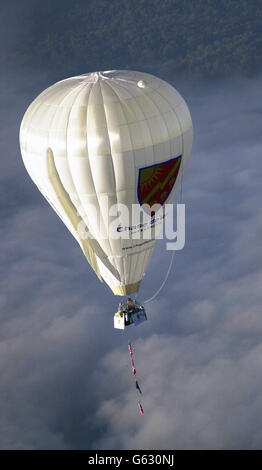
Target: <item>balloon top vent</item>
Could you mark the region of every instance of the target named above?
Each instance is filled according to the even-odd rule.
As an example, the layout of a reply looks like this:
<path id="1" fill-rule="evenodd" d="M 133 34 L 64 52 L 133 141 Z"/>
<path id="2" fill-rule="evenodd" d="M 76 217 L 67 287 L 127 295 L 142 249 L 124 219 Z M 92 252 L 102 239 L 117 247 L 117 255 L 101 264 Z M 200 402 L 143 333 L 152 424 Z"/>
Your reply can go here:
<path id="1" fill-rule="evenodd" d="M 140 88 L 145 88 L 146 87 L 146 83 L 142 80 L 140 80 L 137 82 L 137 86 Z"/>

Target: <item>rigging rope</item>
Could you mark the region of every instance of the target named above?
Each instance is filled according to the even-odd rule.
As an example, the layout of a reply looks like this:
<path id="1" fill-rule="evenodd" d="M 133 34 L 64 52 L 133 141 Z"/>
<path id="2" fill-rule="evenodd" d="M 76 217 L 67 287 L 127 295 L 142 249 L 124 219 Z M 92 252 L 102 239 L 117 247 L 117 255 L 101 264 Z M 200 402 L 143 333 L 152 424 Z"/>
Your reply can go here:
<path id="1" fill-rule="evenodd" d="M 143 304 L 145 304 L 152 301 L 160 292 L 164 286 L 169 276 L 170 271 L 172 266 L 175 252 L 175 250 L 173 250 L 172 253 L 170 263 L 165 277 L 163 282 L 162 283 L 160 287 L 152 297 L 144 301 Z"/>

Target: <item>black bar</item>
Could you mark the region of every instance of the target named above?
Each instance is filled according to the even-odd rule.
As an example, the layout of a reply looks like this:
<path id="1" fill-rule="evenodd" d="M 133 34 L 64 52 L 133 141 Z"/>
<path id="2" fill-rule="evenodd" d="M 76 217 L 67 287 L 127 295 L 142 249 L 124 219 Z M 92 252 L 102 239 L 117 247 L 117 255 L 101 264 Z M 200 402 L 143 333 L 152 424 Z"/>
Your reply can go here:
<path id="1" fill-rule="evenodd" d="M 128 450 L 124 451 L 116 450 L 49 450 L 1 450 L 1 462 L 13 463 L 16 458 L 20 465 L 24 458 L 43 464 L 48 461 L 70 464 L 75 468 L 78 458 L 85 470 L 88 466 L 90 470 L 95 467 L 108 466 L 111 468 L 118 468 L 123 469 L 126 467 L 137 469 L 139 465 L 144 466 L 149 466 L 156 465 L 160 468 L 165 467 L 165 468 L 186 469 L 190 468 L 209 469 L 214 465 L 222 470 L 227 466 L 245 465 L 249 467 L 253 464 L 253 468 L 258 468 L 261 466 L 262 454 L 260 450 L 249 451 L 247 450 L 147 450 Z"/>

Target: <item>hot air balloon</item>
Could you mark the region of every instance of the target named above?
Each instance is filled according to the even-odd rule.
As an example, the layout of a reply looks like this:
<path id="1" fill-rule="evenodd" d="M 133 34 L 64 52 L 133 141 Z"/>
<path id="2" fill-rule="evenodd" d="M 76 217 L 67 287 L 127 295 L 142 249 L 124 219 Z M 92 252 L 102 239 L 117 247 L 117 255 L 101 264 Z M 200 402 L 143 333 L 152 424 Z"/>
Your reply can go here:
<path id="1" fill-rule="evenodd" d="M 124 70 L 115 70 L 85 74 L 59 81 L 42 92 L 29 106 L 22 120 L 20 131 L 20 144 L 23 161 L 31 178 L 78 242 L 86 258 L 101 281 L 105 281 L 116 295 L 125 296 L 137 292 L 156 244 L 155 235 L 146 240 L 138 239 L 137 234 L 147 230 L 146 224 L 123 223 L 118 211 L 109 213 L 111 207 L 131 209 L 134 204 L 144 207 L 162 207 L 172 201 L 192 148 L 193 131 L 191 117 L 186 103 L 175 88 L 161 79 L 146 73 Z M 147 215 L 152 222 L 147 225 L 152 229 L 157 214 L 153 211 Z M 113 228 L 108 232 L 108 220 Z"/>

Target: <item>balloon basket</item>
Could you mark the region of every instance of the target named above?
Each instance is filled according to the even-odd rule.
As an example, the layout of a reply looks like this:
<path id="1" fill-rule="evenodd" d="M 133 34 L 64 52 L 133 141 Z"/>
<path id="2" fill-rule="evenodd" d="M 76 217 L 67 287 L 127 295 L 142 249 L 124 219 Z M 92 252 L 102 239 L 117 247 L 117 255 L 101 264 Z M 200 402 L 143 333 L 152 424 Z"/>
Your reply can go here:
<path id="1" fill-rule="evenodd" d="M 147 320 L 147 316 L 145 310 L 143 306 L 139 306 L 129 310 L 120 309 L 115 313 L 114 318 L 114 328 L 123 330 L 128 326 L 133 325 L 137 326 Z"/>

